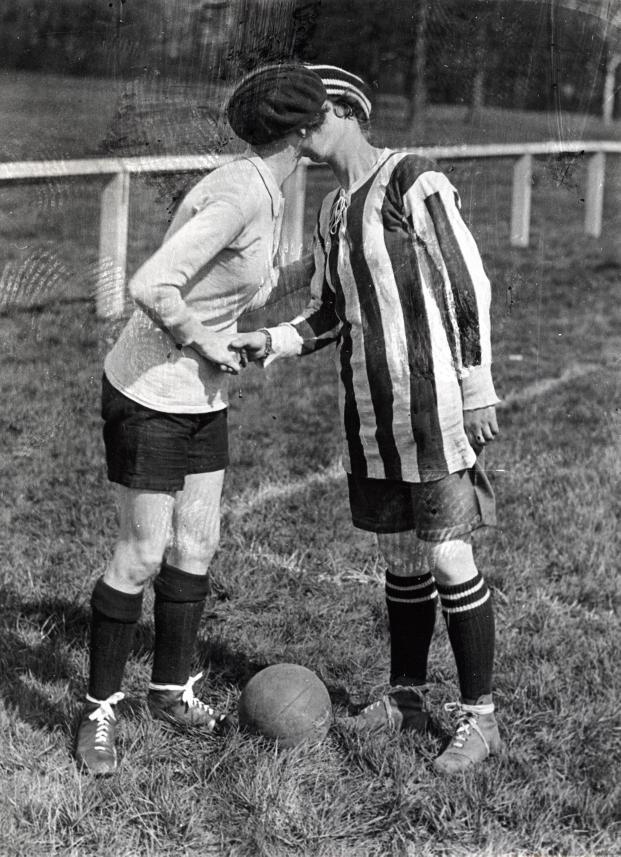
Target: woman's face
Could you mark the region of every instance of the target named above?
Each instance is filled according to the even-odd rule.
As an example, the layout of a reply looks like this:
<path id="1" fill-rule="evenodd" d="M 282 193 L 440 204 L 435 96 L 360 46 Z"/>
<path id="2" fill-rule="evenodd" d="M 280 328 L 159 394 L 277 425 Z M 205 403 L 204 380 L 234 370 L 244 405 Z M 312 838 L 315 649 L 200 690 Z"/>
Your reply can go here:
<path id="1" fill-rule="evenodd" d="M 325 115 L 322 123 L 319 127 L 307 129 L 306 136 L 302 139 L 301 154 L 316 163 L 324 162 L 338 150 L 344 130 L 344 120 L 335 110 L 335 106 L 330 101 L 326 101 L 324 105 Z"/>

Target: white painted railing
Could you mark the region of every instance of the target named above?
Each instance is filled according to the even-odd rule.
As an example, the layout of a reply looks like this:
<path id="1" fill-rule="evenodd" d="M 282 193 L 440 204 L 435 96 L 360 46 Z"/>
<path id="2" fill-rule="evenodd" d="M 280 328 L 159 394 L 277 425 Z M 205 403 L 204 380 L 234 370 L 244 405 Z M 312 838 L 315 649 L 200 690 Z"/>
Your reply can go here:
<path id="1" fill-rule="evenodd" d="M 132 175 L 209 171 L 226 162 L 234 161 L 238 156 L 201 155 L 91 159 L 0 163 L 0 183 L 27 182 L 74 177 L 104 176 L 105 182 L 101 197 L 99 264 L 96 294 L 97 314 L 102 317 L 116 317 L 124 311 L 130 180 Z M 584 225 L 585 234 L 597 237 L 601 234 L 605 175 L 605 154 L 621 154 L 621 142 L 599 142 L 499 144 L 423 148 L 406 150 L 440 161 L 504 158 L 514 160 L 510 237 L 511 246 L 527 247 L 529 242 L 533 161 L 534 157 L 570 155 L 587 158 Z M 304 213 L 307 173 L 310 162 L 302 162 L 283 188 L 286 202 L 282 244 L 286 257 L 297 258 L 302 250 L 304 238 Z"/>

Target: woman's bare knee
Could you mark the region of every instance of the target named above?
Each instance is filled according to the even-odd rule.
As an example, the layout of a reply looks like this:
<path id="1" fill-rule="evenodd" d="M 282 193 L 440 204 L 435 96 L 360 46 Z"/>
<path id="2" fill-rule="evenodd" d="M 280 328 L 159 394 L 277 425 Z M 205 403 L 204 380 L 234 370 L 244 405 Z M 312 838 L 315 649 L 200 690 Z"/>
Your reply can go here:
<path id="1" fill-rule="evenodd" d="M 205 572 L 211 562 L 219 544 L 220 534 L 220 502 L 224 471 L 212 472 L 187 476 L 183 492 L 178 493 L 174 512 L 172 540 L 168 555 L 168 562 L 190 573 L 201 574 Z"/>
<path id="2" fill-rule="evenodd" d="M 170 528 L 174 498 L 172 494 L 119 487 L 119 508 L 120 532 L 113 556 L 104 576 L 104 580 L 122 591 L 137 592 L 158 572 L 170 535 Z"/>
<path id="3" fill-rule="evenodd" d="M 414 532 L 409 531 L 404 533 L 386 534 L 378 534 L 378 547 L 392 574 L 405 577 L 422 575 L 430 570 L 428 543 L 418 539 Z"/>
<path id="4" fill-rule="evenodd" d="M 469 538 L 463 538 L 437 543 L 431 543 L 430 556 L 431 570 L 438 583 L 448 586 L 457 585 L 470 579 L 476 575 L 477 571 Z"/>
<path id="5" fill-rule="evenodd" d="M 176 533 L 168 553 L 168 561 L 173 565 L 187 572 L 197 574 L 204 573 L 210 565 L 219 545 L 219 531 L 197 539 L 195 534 L 189 533 Z"/>
<path id="6" fill-rule="evenodd" d="M 164 554 L 164 545 L 151 545 L 134 541 L 118 541 L 113 556 L 104 576 L 104 580 L 109 584 L 123 591 L 132 592 L 141 591 L 145 584 L 158 573 Z"/>

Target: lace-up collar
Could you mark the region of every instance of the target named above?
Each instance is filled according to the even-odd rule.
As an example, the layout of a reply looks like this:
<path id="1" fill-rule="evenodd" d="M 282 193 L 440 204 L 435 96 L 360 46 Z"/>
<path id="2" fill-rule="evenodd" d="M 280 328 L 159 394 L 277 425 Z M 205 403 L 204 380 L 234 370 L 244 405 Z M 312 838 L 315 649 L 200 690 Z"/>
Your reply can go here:
<path id="1" fill-rule="evenodd" d="M 332 236 L 338 232 L 341 225 L 346 228 L 347 210 L 350 204 L 352 196 L 379 168 L 390 155 L 394 154 L 392 150 L 385 148 L 379 152 L 377 158 L 361 176 L 346 189 L 341 187 L 332 205 L 329 222 L 329 231 Z"/>
<path id="2" fill-rule="evenodd" d="M 335 235 L 338 231 L 341 224 L 346 228 L 346 212 L 351 200 L 350 194 L 341 188 L 334 201 L 330 212 L 329 231 L 331 235 Z"/>

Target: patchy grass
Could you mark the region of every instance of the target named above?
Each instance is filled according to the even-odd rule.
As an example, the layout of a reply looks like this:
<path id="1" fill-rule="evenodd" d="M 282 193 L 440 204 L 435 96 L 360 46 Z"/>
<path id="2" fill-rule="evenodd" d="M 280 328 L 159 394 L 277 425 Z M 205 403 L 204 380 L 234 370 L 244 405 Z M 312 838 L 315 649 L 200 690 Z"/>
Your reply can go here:
<path id="1" fill-rule="evenodd" d="M 499 627 L 496 688 L 505 752 L 464 778 L 446 780 L 434 775 L 431 763 L 447 732 L 442 705 L 457 695 L 455 672 L 443 623 L 439 622 L 430 660 L 435 728 L 431 735 L 362 740 L 335 726 L 322 745 L 283 751 L 235 732 L 224 740 L 176 734 L 144 715 L 152 645 L 150 594 L 127 672 L 121 726 L 122 767 L 115 778 L 96 781 L 78 774 L 71 758 L 72 731 L 85 681 L 90 591 L 111 552 L 116 527 L 113 495 L 105 480 L 98 405 L 101 364 L 117 326 L 96 320 L 91 303 L 50 301 L 50 295 L 82 294 L 96 246 L 95 200 L 74 184 L 60 196 L 29 197 L 25 188 L 0 207 L 6 247 L 14 251 L 15 271 L 22 271 L 21 245 L 49 251 L 19 282 L 41 296 L 39 308 L 7 307 L 0 317 L 2 506 L 3 560 L 0 569 L 0 854 L 68 857 L 195 855 L 226 857 L 500 857 L 608 857 L 621 851 L 619 820 L 621 737 L 618 724 L 619 520 L 619 262 L 604 243 L 581 236 L 581 165 L 558 181 L 558 163 L 539 169 L 531 248 L 520 252 L 507 247 L 509 182 L 506 167 L 460 166 L 454 178 L 483 252 L 494 287 L 494 347 L 502 433 L 489 452 L 488 465 L 498 494 L 500 526 L 476 539 L 479 562 L 493 590 Z M 308 665 L 327 683 L 337 715 L 365 703 L 387 676 L 388 654 L 381 565 L 371 538 L 351 527 L 340 468 L 333 368 L 325 350 L 315 357 L 242 375 L 230 408 L 232 460 L 225 487 L 222 543 L 211 573 L 211 590 L 198 644 L 197 665 L 207 670 L 205 694 L 233 708 L 245 681 L 263 665 L 288 660 Z M 147 183 L 135 193 L 130 268 L 159 241 L 167 213 L 160 189 Z M 620 215 L 611 191 L 606 202 L 606 231 L 611 237 Z M 325 179 L 318 172 L 308 207 Z M 286 309 L 276 303 L 267 314 L 278 318 Z M 40 288 L 46 277 L 58 292 Z"/>

